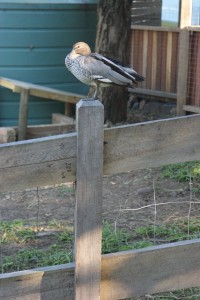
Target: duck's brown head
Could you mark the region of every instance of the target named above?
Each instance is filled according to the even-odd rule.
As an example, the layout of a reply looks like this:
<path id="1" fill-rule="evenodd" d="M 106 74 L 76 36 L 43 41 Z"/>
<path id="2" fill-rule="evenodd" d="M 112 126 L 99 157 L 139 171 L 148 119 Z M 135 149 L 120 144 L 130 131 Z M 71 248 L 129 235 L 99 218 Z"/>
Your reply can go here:
<path id="1" fill-rule="evenodd" d="M 72 52 L 73 50 L 76 54 L 85 55 L 89 55 L 91 54 L 91 50 L 89 46 L 89 45 L 84 42 L 76 42 L 78 43 L 74 44 L 73 48 Z"/>

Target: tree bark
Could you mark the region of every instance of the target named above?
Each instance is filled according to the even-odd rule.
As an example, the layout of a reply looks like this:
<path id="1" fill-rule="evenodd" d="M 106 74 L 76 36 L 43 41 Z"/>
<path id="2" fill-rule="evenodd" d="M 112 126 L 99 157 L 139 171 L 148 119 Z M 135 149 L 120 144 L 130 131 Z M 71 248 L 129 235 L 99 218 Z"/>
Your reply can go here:
<path id="1" fill-rule="evenodd" d="M 126 65 L 129 65 L 130 51 L 130 43 L 131 21 L 131 0 L 99 0 L 98 9 L 97 11 L 98 15 L 97 34 L 96 39 L 95 51 L 101 54 L 119 61 Z M 127 117 L 127 112 L 128 92 L 126 87 L 120 86 L 111 86 L 113 87 L 101 88 L 98 95 L 100 99 L 104 105 L 105 113 L 105 121 L 110 121 L 114 123 L 125 121 Z"/>

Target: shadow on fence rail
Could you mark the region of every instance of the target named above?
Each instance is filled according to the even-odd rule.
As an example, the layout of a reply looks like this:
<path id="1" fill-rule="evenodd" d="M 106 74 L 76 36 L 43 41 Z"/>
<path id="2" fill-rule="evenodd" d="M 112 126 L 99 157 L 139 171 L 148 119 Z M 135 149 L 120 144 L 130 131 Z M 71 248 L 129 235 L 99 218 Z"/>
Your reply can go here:
<path id="1" fill-rule="evenodd" d="M 76 266 L 74 276 L 74 264 L 62 265 L 0 275 L 0 299 L 50 299 L 74 299 L 74 291 L 78 300 L 87 298 L 81 298 L 81 292 L 87 294 L 90 300 L 99 299 L 99 294 L 103 300 L 119 299 L 191 287 L 200 286 L 200 268 L 199 264 L 200 240 L 187 241 L 153 247 L 140 250 L 127 251 L 103 256 L 98 252 L 101 247 L 99 240 L 101 236 L 101 220 L 99 216 L 99 210 L 101 206 L 101 191 L 102 169 L 104 174 L 113 174 L 173 163 L 195 160 L 200 160 L 200 116 L 197 115 L 149 122 L 106 129 L 103 136 L 103 123 L 102 106 L 97 100 L 93 101 L 89 100 L 85 101 L 81 100 L 77 105 L 77 132 L 55 136 L 0 145 L 0 192 L 19 190 L 47 185 L 52 185 L 77 180 L 76 229 L 76 258 L 75 263 L 79 261 L 79 267 Z M 80 256 L 93 247 L 96 254 L 80 260 Z M 93 205 L 88 199 L 94 199 Z M 92 274 L 97 274 L 95 281 Z M 104 159 L 104 163 L 102 163 L 101 154 Z M 79 224 L 82 217 L 83 222 Z M 95 243 L 97 237 L 98 243 Z"/>

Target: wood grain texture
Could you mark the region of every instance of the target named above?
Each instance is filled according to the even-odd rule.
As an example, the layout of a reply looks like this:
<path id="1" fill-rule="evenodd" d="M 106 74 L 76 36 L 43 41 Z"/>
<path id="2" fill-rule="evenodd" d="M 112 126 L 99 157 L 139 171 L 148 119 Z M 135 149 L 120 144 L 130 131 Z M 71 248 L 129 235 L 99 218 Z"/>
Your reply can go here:
<path id="1" fill-rule="evenodd" d="M 200 286 L 200 239 L 195 240 L 179 242 L 137 250 L 126 251 L 102 256 L 101 300 L 112 300 L 121 299 L 168 291 L 172 291 L 184 288 Z M 63 300 L 74 300 L 74 263 L 56 266 L 36 269 L 5 274 L 0 274 L 0 300 L 41 300 L 52 300 L 56 299 Z"/>
<path id="2" fill-rule="evenodd" d="M 200 114 L 200 107 L 199 106 L 189 105 L 184 105 L 183 108 L 183 110 L 194 113 Z"/>
<path id="3" fill-rule="evenodd" d="M 188 71 L 188 83 L 187 100 L 187 104 L 189 105 L 193 105 L 195 110 L 195 107 L 200 107 L 200 84 L 199 86 L 200 71 L 199 67 L 200 63 L 200 50 L 199 46 L 200 40 L 200 32 L 190 32 L 190 40 L 189 61 L 188 66 L 189 64 Z"/>
<path id="4" fill-rule="evenodd" d="M 144 31 L 143 36 L 143 49 L 142 64 L 142 74 L 145 78 L 146 77 L 147 67 L 147 60 L 148 50 L 147 52 L 148 48 L 148 31 Z M 145 82 L 146 81 L 142 82 L 141 86 L 144 88 L 145 88 L 146 84 Z"/>
<path id="5" fill-rule="evenodd" d="M 0 144 L 3 143 L 15 142 L 16 140 L 16 130 L 14 128 L 10 127 L 0 127 Z"/>
<path id="6" fill-rule="evenodd" d="M 6 144 L 7 145 L 0 145 L 0 190 L 1 192 L 21 189 L 32 188 L 48 185 L 62 183 L 74 180 L 75 176 L 76 158 L 76 133 L 56 136 L 51 137 Z"/>
<path id="7" fill-rule="evenodd" d="M 131 89 L 133 88 L 128 88 L 129 92 L 130 92 L 143 95 L 148 95 L 152 96 L 157 97 L 167 98 L 176 100 L 177 96 L 176 93 L 163 92 L 163 91 L 158 90 L 154 90 L 143 88 L 139 88 Z"/>
<path id="8" fill-rule="evenodd" d="M 76 195 L 75 220 L 75 300 L 98 300 L 100 294 L 101 264 L 102 216 L 102 191 L 103 169 L 103 133 L 104 111 L 103 106 L 99 100 L 82 100 L 78 103 L 76 108 L 77 112 L 77 154 Z"/>
<path id="9" fill-rule="evenodd" d="M 50 136 L 55 135 L 64 134 L 68 133 L 75 132 L 75 125 L 71 125 L 55 124 L 48 124 L 46 125 L 38 125 L 28 126 L 27 128 L 26 135 L 27 139 L 31 139 Z"/>
<path id="10" fill-rule="evenodd" d="M 192 17 L 192 2 L 191 0 L 187 1 L 181 0 L 180 3 L 180 17 L 179 26 L 181 30 L 180 33 L 179 37 L 178 66 L 177 97 L 177 115 L 184 115 L 185 113 L 183 106 L 186 105 L 187 99 L 187 91 L 188 75 L 189 53 L 189 31 L 187 27 L 191 25 Z"/>
<path id="11" fill-rule="evenodd" d="M 149 122 L 112 128 L 104 130 L 104 174 L 114 174 L 151 167 L 155 167 L 167 164 L 195 160 L 200 160 L 200 154 L 199 150 L 200 146 L 200 115 L 189 116 Z M 45 185 L 65 182 L 75 180 L 76 166 L 76 134 L 74 133 L 25 141 L 11 143 L 4 145 L 0 145 L 0 191 L 13 191 L 17 189 L 21 189 L 41 186 Z M 20 176 L 20 180 L 16 180 Z"/>
<path id="12" fill-rule="evenodd" d="M 70 103 L 65 103 L 65 115 L 71 117 L 74 115 L 74 105 Z"/>
<path id="13" fill-rule="evenodd" d="M 182 29 L 179 36 L 178 61 L 178 66 L 177 89 L 177 115 L 184 115 L 185 111 L 183 110 L 183 106 L 186 105 L 187 99 L 187 92 L 188 84 L 187 86 L 188 80 L 188 73 L 189 53 L 189 31 L 186 29 Z"/>
<path id="14" fill-rule="evenodd" d="M 200 146 L 200 116 L 196 115 L 197 116 L 191 116 L 148 122 L 132 125 L 113 128 L 108 130 L 106 128 L 104 135 L 105 148 L 104 149 L 104 174 L 111 174 L 146 168 L 159 166 L 172 163 L 195 160 L 200 160 L 200 154 L 199 150 Z"/>
<path id="15" fill-rule="evenodd" d="M 40 268 L 34 270 L 30 270 L 18 272 L 9 273 L 0 275 L 0 300 L 21 300 L 52 300 L 56 299 L 63 300 L 69 300 L 74 299 L 74 264 L 70 264 L 55 266 Z"/>
<path id="16" fill-rule="evenodd" d="M 175 32 L 173 32 L 172 35 L 172 59 L 171 64 L 172 64 L 171 81 L 171 91 L 172 93 L 176 93 L 177 91 L 177 82 L 178 64 L 178 54 L 177 56 L 178 51 L 179 35 L 179 33 Z"/>
<path id="17" fill-rule="evenodd" d="M 26 138 L 26 131 L 28 116 L 28 106 L 29 90 L 27 89 L 22 89 L 20 95 L 20 100 L 19 115 L 18 132 L 18 139 L 19 141 L 27 139 Z"/>
<path id="18" fill-rule="evenodd" d="M 39 97 L 50 100 L 54 100 L 75 104 L 83 97 L 82 95 L 65 92 L 39 85 L 29 83 L 21 81 L 9 79 L 8 78 L 0 77 L 0 85 L 9 89 L 13 91 L 13 92 L 20 93 L 25 89 L 29 90 L 29 95 Z"/>
<path id="19" fill-rule="evenodd" d="M 151 89 L 155 90 L 156 88 L 156 84 L 157 68 L 157 32 L 155 31 L 153 31 L 153 35 L 152 48 L 152 66 L 151 73 L 152 71 L 151 78 Z"/>
<path id="20" fill-rule="evenodd" d="M 171 80 L 172 64 L 172 45 L 173 41 L 172 37 L 172 32 L 168 32 L 167 39 L 167 52 L 166 57 L 167 55 L 166 60 L 166 91 L 169 92 L 171 91 Z"/>
<path id="21" fill-rule="evenodd" d="M 200 286 L 200 240 L 192 241 L 182 242 L 158 246 L 140 250 L 130 251 L 106 255 L 102 261 L 102 274 L 101 297 L 102 300 L 111 300 L 122 299 L 141 296 L 147 294 L 152 294 L 161 292 L 172 291 L 196 286 Z"/>

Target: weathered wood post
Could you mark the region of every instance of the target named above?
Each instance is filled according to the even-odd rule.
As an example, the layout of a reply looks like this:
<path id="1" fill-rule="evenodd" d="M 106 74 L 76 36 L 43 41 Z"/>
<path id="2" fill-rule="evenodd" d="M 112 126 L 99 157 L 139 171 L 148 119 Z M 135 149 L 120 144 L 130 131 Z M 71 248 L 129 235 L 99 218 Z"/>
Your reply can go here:
<path id="1" fill-rule="evenodd" d="M 21 90 L 20 99 L 19 116 L 18 133 L 18 141 L 25 140 L 26 136 L 27 121 L 28 113 L 28 105 L 29 89 L 25 89 L 25 88 Z"/>
<path id="2" fill-rule="evenodd" d="M 192 1 L 190 0 L 186 0 L 188 1 L 181 0 L 180 3 L 180 16 L 179 25 L 180 29 L 179 40 L 178 63 L 178 68 L 177 89 L 177 115 L 184 115 L 185 113 L 184 107 L 186 104 L 187 99 L 188 77 L 189 52 L 190 33 L 187 27 L 191 25 L 192 15 Z"/>
<path id="3" fill-rule="evenodd" d="M 100 299 L 101 260 L 102 218 L 102 186 L 103 164 L 103 129 L 104 113 L 103 106 L 100 101 L 91 99 L 79 101 L 76 106 L 77 125 L 77 175 L 76 198 L 75 221 L 75 300 L 95 300 Z"/>

